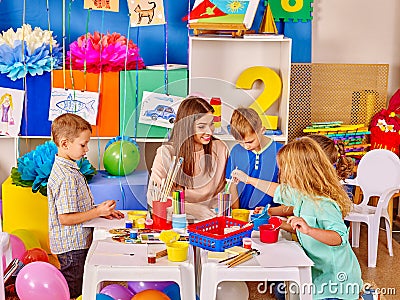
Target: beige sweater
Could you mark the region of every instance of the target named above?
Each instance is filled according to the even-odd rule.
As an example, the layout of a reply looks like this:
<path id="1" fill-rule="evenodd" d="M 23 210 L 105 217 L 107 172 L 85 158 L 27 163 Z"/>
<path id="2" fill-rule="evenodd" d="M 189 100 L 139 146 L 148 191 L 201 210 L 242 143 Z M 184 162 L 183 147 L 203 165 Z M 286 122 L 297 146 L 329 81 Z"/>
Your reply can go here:
<path id="1" fill-rule="evenodd" d="M 193 182 L 193 188 L 186 189 L 185 196 L 186 203 L 195 203 L 204 205 L 209 208 L 213 208 L 217 207 L 217 198 L 215 194 L 221 191 L 216 191 L 221 178 L 225 178 L 225 167 L 228 156 L 228 148 L 221 140 L 213 140 L 213 149 L 212 162 L 213 166 L 211 174 L 205 174 L 204 170 L 205 158 L 204 150 L 195 153 L 195 159 L 196 161 Z M 161 185 L 162 179 L 166 178 L 167 174 L 173 155 L 173 149 L 171 145 L 163 145 L 157 149 L 157 153 L 153 162 L 152 171 L 149 183 L 149 191 L 153 183 L 156 183 L 157 185 Z M 148 193 L 148 202 L 152 207 L 150 193 Z"/>

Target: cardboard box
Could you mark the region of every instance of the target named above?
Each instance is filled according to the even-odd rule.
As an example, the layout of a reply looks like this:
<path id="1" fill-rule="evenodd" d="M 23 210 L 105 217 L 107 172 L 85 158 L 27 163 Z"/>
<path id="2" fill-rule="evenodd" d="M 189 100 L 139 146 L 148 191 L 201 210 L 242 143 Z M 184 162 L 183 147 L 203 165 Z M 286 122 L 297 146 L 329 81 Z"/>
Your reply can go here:
<path id="1" fill-rule="evenodd" d="M 20 133 L 23 136 L 50 136 L 51 132 L 51 123 L 48 119 L 50 98 L 51 94 L 51 76 L 50 72 L 45 72 L 44 74 L 35 76 L 27 75 L 26 78 L 26 94 L 22 118 Z M 23 79 L 13 81 L 4 74 L 0 74 L 0 87 L 24 90 L 24 84 Z"/>
<path id="2" fill-rule="evenodd" d="M 110 175 L 105 171 L 99 171 L 92 179 L 89 184 L 92 193 L 94 197 L 95 204 L 98 204 L 106 200 L 116 200 L 117 204 L 116 209 L 123 210 L 147 210 L 147 196 L 148 172 L 143 170 L 141 171 L 137 170 L 126 176 L 114 176 Z"/>
<path id="3" fill-rule="evenodd" d="M 143 91 L 155 92 L 164 94 L 166 90 L 165 85 L 165 72 L 162 70 L 131 70 L 133 71 L 120 72 L 120 133 L 123 135 L 134 137 L 136 132 L 136 137 L 166 138 L 168 134 L 168 129 L 161 127 L 138 123 L 142 99 Z M 168 94 L 177 96 L 186 97 L 188 90 L 188 76 L 187 69 L 168 70 Z"/>
<path id="4" fill-rule="evenodd" d="M 21 187 L 13 184 L 10 176 L 2 184 L 2 198 L 3 210 L 3 230 L 6 232 L 11 233 L 15 230 L 20 229 L 26 229 L 36 236 L 40 243 L 42 248 L 48 253 L 50 253 L 48 230 L 48 202 L 47 198 L 38 192 L 37 193 L 33 193 L 30 187 Z"/>
<path id="5" fill-rule="evenodd" d="M 92 127 L 92 136 L 98 136 L 113 137 L 119 135 L 119 72 L 103 72 L 101 77 L 100 90 L 100 95 L 97 120 L 97 125 Z M 75 90 L 84 90 L 94 92 L 99 92 L 99 74 L 87 73 L 85 77 L 84 72 L 76 70 L 72 70 L 72 76 Z M 53 73 L 53 86 L 57 88 L 65 88 L 72 89 L 72 84 L 70 71 L 56 70 Z M 64 84 L 64 76 L 65 78 L 65 87 Z"/>

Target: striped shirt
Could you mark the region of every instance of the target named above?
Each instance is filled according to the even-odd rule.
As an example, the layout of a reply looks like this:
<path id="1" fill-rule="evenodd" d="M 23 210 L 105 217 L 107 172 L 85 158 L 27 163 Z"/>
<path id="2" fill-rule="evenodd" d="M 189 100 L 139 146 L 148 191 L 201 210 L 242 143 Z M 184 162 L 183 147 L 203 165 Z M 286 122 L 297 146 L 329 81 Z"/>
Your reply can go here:
<path id="1" fill-rule="evenodd" d="M 94 205 L 93 197 L 91 193 L 85 177 L 80 171 L 75 161 L 70 160 L 56 156 L 48 182 L 47 191 L 48 197 L 49 219 L 49 230 L 50 248 L 53 254 L 60 254 L 74 250 L 85 249 L 89 248 L 92 241 L 92 229 L 83 227 L 82 224 L 71 225 L 69 226 L 61 225 L 59 220 L 58 215 L 62 214 L 89 211 Z"/>

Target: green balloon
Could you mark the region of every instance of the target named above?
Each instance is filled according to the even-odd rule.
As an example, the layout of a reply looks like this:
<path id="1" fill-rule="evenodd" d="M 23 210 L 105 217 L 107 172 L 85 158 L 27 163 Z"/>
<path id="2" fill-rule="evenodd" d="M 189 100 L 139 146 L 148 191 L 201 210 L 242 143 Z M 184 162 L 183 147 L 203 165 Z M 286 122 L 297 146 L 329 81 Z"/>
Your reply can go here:
<path id="1" fill-rule="evenodd" d="M 133 172 L 137 167 L 139 163 L 140 159 L 140 154 L 139 150 L 135 144 L 128 141 L 123 140 L 121 141 L 117 141 L 108 146 L 104 153 L 103 159 L 103 163 L 105 168 L 110 175 L 120 176 L 127 175 Z"/>

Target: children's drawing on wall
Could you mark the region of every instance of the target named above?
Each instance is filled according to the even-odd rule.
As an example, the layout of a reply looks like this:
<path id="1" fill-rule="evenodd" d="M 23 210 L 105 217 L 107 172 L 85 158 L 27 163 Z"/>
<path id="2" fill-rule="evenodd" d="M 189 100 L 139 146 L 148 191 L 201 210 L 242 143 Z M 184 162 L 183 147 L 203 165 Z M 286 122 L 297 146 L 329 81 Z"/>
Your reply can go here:
<path id="1" fill-rule="evenodd" d="M 186 21 L 189 19 L 191 23 L 201 22 L 202 23 L 222 23 L 241 24 L 245 24 L 246 28 L 250 28 L 252 24 L 259 2 L 259 0 L 196 0 L 188 16 L 184 17 L 182 21 Z"/>
<path id="2" fill-rule="evenodd" d="M 100 10 L 116 12 L 119 12 L 119 0 L 84 0 L 84 9 Z"/>
<path id="3" fill-rule="evenodd" d="M 99 97 L 99 93 L 95 92 L 92 92 L 76 90 L 59 88 L 53 88 L 51 95 L 49 111 L 49 120 L 52 121 L 57 117 L 62 114 L 67 113 L 72 113 L 76 114 L 80 116 L 86 120 L 92 125 L 96 125 L 96 121 L 98 109 Z"/>
<path id="4" fill-rule="evenodd" d="M 25 91 L 21 90 L 5 88 L 0 87 L 0 114 L 1 118 L 0 127 L 0 135 L 6 135 L 15 137 L 19 135 L 22 115 L 23 108 L 24 96 Z"/>
<path id="5" fill-rule="evenodd" d="M 131 17 L 130 18 L 131 27 L 165 24 L 165 20 L 164 7 L 163 0 L 128 0 L 128 6 Z"/>
<path id="6" fill-rule="evenodd" d="M 164 127 L 168 128 L 172 128 L 176 117 L 176 113 L 181 102 L 185 98 L 181 97 L 162 94 L 144 91 L 143 93 L 142 102 L 139 120 L 139 123 L 141 123 Z"/>

